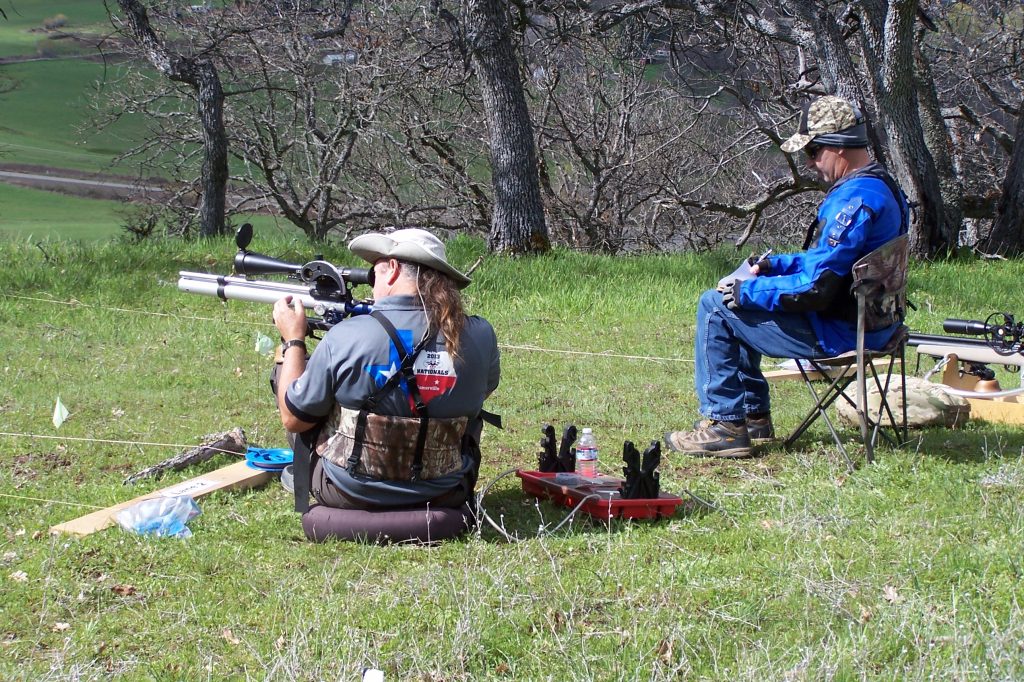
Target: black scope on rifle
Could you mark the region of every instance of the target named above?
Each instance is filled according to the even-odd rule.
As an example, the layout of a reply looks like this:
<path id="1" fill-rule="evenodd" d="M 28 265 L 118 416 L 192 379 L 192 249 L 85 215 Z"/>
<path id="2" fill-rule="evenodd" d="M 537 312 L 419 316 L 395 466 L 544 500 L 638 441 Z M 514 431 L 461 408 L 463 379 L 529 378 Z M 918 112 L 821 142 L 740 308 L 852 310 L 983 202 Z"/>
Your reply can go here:
<path id="1" fill-rule="evenodd" d="M 946 319 L 943 323 L 943 330 L 948 333 L 955 334 L 979 336 L 987 334 L 991 329 L 986 322 L 976 320 L 954 319 Z"/>
<path id="2" fill-rule="evenodd" d="M 304 265 L 292 263 L 258 253 L 247 251 L 247 247 L 251 241 L 253 234 L 252 224 L 244 223 L 237 232 L 235 241 L 239 249 L 233 260 L 235 274 L 244 276 L 266 274 L 284 274 L 293 276 L 306 282 L 316 283 L 319 289 L 327 282 L 331 282 L 339 289 L 343 289 L 345 281 L 352 285 L 368 284 L 372 286 L 372 270 L 360 268 L 337 267 L 319 258 Z"/>
<path id="3" fill-rule="evenodd" d="M 239 250 L 234 259 L 234 272 L 239 275 L 278 274 L 297 274 L 302 266 L 246 250 L 253 237 L 253 226 L 249 223 L 244 223 L 236 233 L 235 242 Z"/>
<path id="4" fill-rule="evenodd" d="M 1005 312 L 998 312 L 990 314 L 985 321 L 953 319 L 948 319 L 943 322 L 943 327 L 946 332 L 984 337 L 984 342 L 1000 355 L 1024 354 L 1024 323 L 1017 322 L 1012 314 Z"/>
<path id="5" fill-rule="evenodd" d="M 234 270 L 236 274 L 243 275 L 274 274 L 295 274 L 301 269 L 301 265 L 290 263 L 258 253 L 241 250 L 234 257 Z"/>

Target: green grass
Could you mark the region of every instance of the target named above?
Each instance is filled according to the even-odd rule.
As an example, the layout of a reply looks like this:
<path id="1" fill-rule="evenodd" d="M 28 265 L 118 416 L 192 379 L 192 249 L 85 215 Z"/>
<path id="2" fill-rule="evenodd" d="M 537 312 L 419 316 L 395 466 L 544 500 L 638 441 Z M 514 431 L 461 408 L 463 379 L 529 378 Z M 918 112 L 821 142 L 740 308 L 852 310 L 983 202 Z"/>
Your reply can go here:
<path id="1" fill-rule="evenodd" d="M 0 5 L 6 15 L 6 20 L 0 19 L 0 57 L 21 56 L 36 56 L 40 54 L 40 42 L 46 40 L 49 34 L 41 30 L 45 20 L 62 15 L 68 20 L 61 30 L 92 35 L 100 35 L 111 30 L 103 3 L 96 0 L 3 0 Z"/>
<path id="2" fill-rule="evenodd" d="M 124 235 L 125 206 L 122 202 L 74 197 L 53 192 L 16 187 L 0 183 L 0 240 L 22 241 L 29 243 L 42 240 L 109 241 Z M 253 223 L 261 237 L 273 235 L 283 236 L 294 235 L 299 231 L 286 221 L 267 215 L 241 215 L 233 217 L 234 225 L 247 221 Z"/>
<path id="3" fill-rule="evenodd" d="M 66 60 L 11 64 L 0 67 L 0 79 L 7 84 L 0 92 L 0 106 L 4 113 L 0 126 L 0 161 L 93 171 L 131 173 L 130 167 L 112 166 L 114 157 L 132 147 L 145 133 L 145 123 L 140 117 L 126 117 L 111 128 L 97 132 L 91 118 L 90 99 L 101 79 L 114 77 L 118 66 L 70 59 Z"/>
<path id="4" fill-rule="evenodd" d="M 101 53 L 92 44 L 112 32 L 103 3 L 96 0 L 8 0 L 0 4 L 8 18 L 0 21 L 0 57 L 38 59 L 0 65 L 0 161 L 90 171 L 132 173 L 132 165 L 112 166 L 115 157 L 146 137 L 145 120 L 136 116 L 125 116 L 114 125 L 99 132 L 90 105 L 97 88 L 118 78 L 121 70 L 114 55 L 109 55 L 106 64 L 99 60 Z M 43 22 L 59 15 L 66 17 L 66 24 L 54 33 L 41 30 Z M 72 34 L 85 39 L 80 41 L 61 36 Z"/>
<path id="5" fill-rule="evenodd" d="M 268 307 L 181 294 L 174 285 L 178 269 L 228 270 L 233 251 L 230 241 L 125 245 L 46 242 L 41 249 L 23 239 L 0 242 L 0 348 L 0 431 L 35 437 L 0 436 L 0 677 L 7 679 L 193 679 L 198 678 L 355 679 L 364 666 L 384 668 L 389 680 L 882 679 L 1017 679 L 1024 676 L 1020 541 L 1024 516 L 1022 430 L 972 422 L 962 431 L 926 430 L 907 451 L 880 450 L 878 464 L 850 473 L 824 431 L 816 430 L 791 453 L 774 448 L 755 461 L 721 462 L 666 456 L 661 468 L 663 490 L 690 490 L 718 506 L 714 512 L 690 504 L 670 521 L 602 524 L 580 518 L 550 535 L 567 511 L 525 498 L 514 476 L 498 480 L 484 501 L 490 515 L 523 540 L 510 544 L 492 530 L 435 548 L 308 544 L 280 486 L 203 498 L 188 541 L 151 541 L 113 529 L 81 539 L 47 536 L 48 527 L 89 511 L 69 504 L 112 505 L 156 484 L 124 488 L 121 478 L 178 450 L 144 443 L 193 444 L 201 435 L 241 425 L 253 443 L 280 446 L 284 440 L 266 383 L 268 361 L 253 350 L 257 333 L 272 334 Z M 483 482 L 512 467 L 533 467 L 543 422 L 595 427 L 605 468 L 613 470 L 624 438 L 642 445 L 696 417 L 691 365 L 694 306 L 701 287 L 728 270 L 731 255 L 609 258 L 559 252 L 542 260 L 485 257 L 466 293 L 470 309 L 492 320 L 502 344 L 502 384 L 489 406 L 503 415 L 507 429 L 485 431 Z M 945 315 L 972 316 L 1012 305 L 1024 264 L 1014 261 L 986 265 L 955 262 L 913 266 L 914 329 L 936 332 Z M 791 429 L 809 402 L 796 383 L 774 389 L 777 425 Z M 311 252 L 300 243 L 259 231 L 254 249 L 300 260 Z M 482 243 L 462 238 L 450 246 L 454 264 L 465 268 L 485 252 Z M 73 413 L 59 431 L 49 421 L 57 394 Z M 220 459 L 164 479 L 169 484 L 230 462 Z M 331 247 L 327 258 L 355 264 L 343 248 Z"/>
<path id="6" fill-rule="evenodd" d="M 119 212 L 123 206 L 119 202 L 79 198 L 56 193 L 17 187 L 0 183 L 0 237 L 8 239 L 40 239 L 105 240 L 119 233 Z"/>

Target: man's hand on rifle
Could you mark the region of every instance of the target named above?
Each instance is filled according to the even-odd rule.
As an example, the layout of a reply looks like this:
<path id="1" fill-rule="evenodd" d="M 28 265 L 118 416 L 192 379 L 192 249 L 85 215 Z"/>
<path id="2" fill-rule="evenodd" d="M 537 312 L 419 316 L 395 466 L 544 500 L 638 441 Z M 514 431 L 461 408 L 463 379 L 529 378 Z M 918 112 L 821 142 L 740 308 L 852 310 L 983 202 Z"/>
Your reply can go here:
<path id="1" fill-rule="evenodd" d="M 284 343 L 282 347 L 281 363 L 277 376 L 277 400 L 283 426 L 290 432 L 297 433 L 310 429 L 315 424 L 303 420 L 292 413 L 288 407 L 285 398 L 289 385 L 304 372 L 306 365 L 306 356 L 304 342 L 307 329 L 306 313 L 301 300 L 297 297 L 287 296 L 275 302 L 273 310 L 273 320 L 280 333 Z M 292 347 L 291 340 L 304 350 L 284 353 Z"/>
<path id="2" fill-rule="evenodd" d="M 283 340 L 304 339 L 307 332 L 307 318 L 302 302 L 298 297 L 287 296 L 278 300 L 274 305 L 272 316 L 275 325 L 278 329 Z"/>

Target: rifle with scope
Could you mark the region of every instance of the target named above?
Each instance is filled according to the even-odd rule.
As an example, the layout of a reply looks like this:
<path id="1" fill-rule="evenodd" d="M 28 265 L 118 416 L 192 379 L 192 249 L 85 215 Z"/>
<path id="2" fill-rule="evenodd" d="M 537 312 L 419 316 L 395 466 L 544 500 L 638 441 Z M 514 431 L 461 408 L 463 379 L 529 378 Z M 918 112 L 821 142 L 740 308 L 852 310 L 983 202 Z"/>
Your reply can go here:
<path id="1" fill-rule="evenodd" d="M 986 321 L 957 319 L 946 319 L 943 323 L 943 330 L 951 334 L 967 335 L 969 336 L 950 336 L 910 333 L 907 345 L 920 347 L 951 346 L 968 347 L 974 349 L 983 348 L 990 349 L 996 357 L 985 362 L 999 363 L 1001 358 L 1008 358 L 1004 364 L 1020 365 L 1020 361 L 1011 357 L 1017 355 L 1024 355 L 1024 322 L 1017 322 L 1012 314 L 1003 312 L 990 314 Z M 988 359 L 994 357 L 987 354 Z"/>
<path id="2" fill-rule="evenodd" d="M 942 329 L 948 333 L 968 336 L 950 336 L 910 333 L 907 345 L 916 347 L 919 354 L 930 355 L 938 360 L 936 367 L 928 376 L 947 365 L 943 379 L 952 393 L 966 397 L 983 398 L 1008 398 L 1024 394 L 1024 386 L 1016 389 L 1002 390 L 997 382 L 995 373 L 988 365 L 1003 365 L 1012 371 L 1019 372 L 1024 365 L 1024 323 L 1016 321 L 1012 314 L 1004 312 L 992 313 L 986 320 L 945 319 Z M 949 365 L 954 358 L 957 362 Z"/>
<path id="3" fill-rule="evenodd" d="M 287 296 L 300 300 L 305 308 L 314 312 L 318 317 L 309 317 L 307 334 L 312 335 L 314 331 L 326 331 L 350 315 L 369 314 L 373 300 L 357 300 L 352 293 L 353 287 L 363 284 L 372 286 L 373 271 L 361 268 L 339 267 L 323 259 L 321 255 L 304 264 L 291 263 L 247 250 L 253 236 L 252 224 L 244 223 L 236 234 L 235 242 L 239 249 L 233 260 L 233 275 L 224 275 L 183 271 L 179 272 L 178 289 L 184 292 L 218 297 L 222 300 L 236 300 L 272 304 Z M 291 282 L 272 281 L 252 278 L 258 275 L 285 275 Z"/>

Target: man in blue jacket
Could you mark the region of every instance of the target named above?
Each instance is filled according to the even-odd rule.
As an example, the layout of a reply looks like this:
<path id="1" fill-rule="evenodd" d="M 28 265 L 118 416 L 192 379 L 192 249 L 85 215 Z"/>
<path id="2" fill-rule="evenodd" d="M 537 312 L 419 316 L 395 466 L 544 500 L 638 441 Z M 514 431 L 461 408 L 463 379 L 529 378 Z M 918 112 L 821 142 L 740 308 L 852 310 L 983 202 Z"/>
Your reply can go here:
<path id="1" fill-rule="evenodd" d="M 906 231 L 910 220 L 906 199 L 886 170 L 869 156 L 865 118 L 858 107 L 840 97 L 828 96 L 816 99 L 801 116 L 800 130 L 780 146 L 786 154 L 804 150 L 807 165 L 829 189 L 820 205 L 804 248 L 810 245 L 815 229 L 818 235 L 815 245 L 805 252 L 773 256 L 751 264 L 749 279 L 725 279 L 717 289 L 703 293 L 697 311 L 695 384 L 703 419 L 695 424 L 694 430 L 665 433 L 665 441 L 670 450 L 698 456 L 745 457 L 752 454 L 752 444 L 773 439 L 768 385 L 760 369 L 761 356 L 820 359 L 855 349 L 856 304 L 850 291 L 852 267 L 857 260 Z M 899 324 L 866 334 L 867 348 L 883 348 Z"/>

